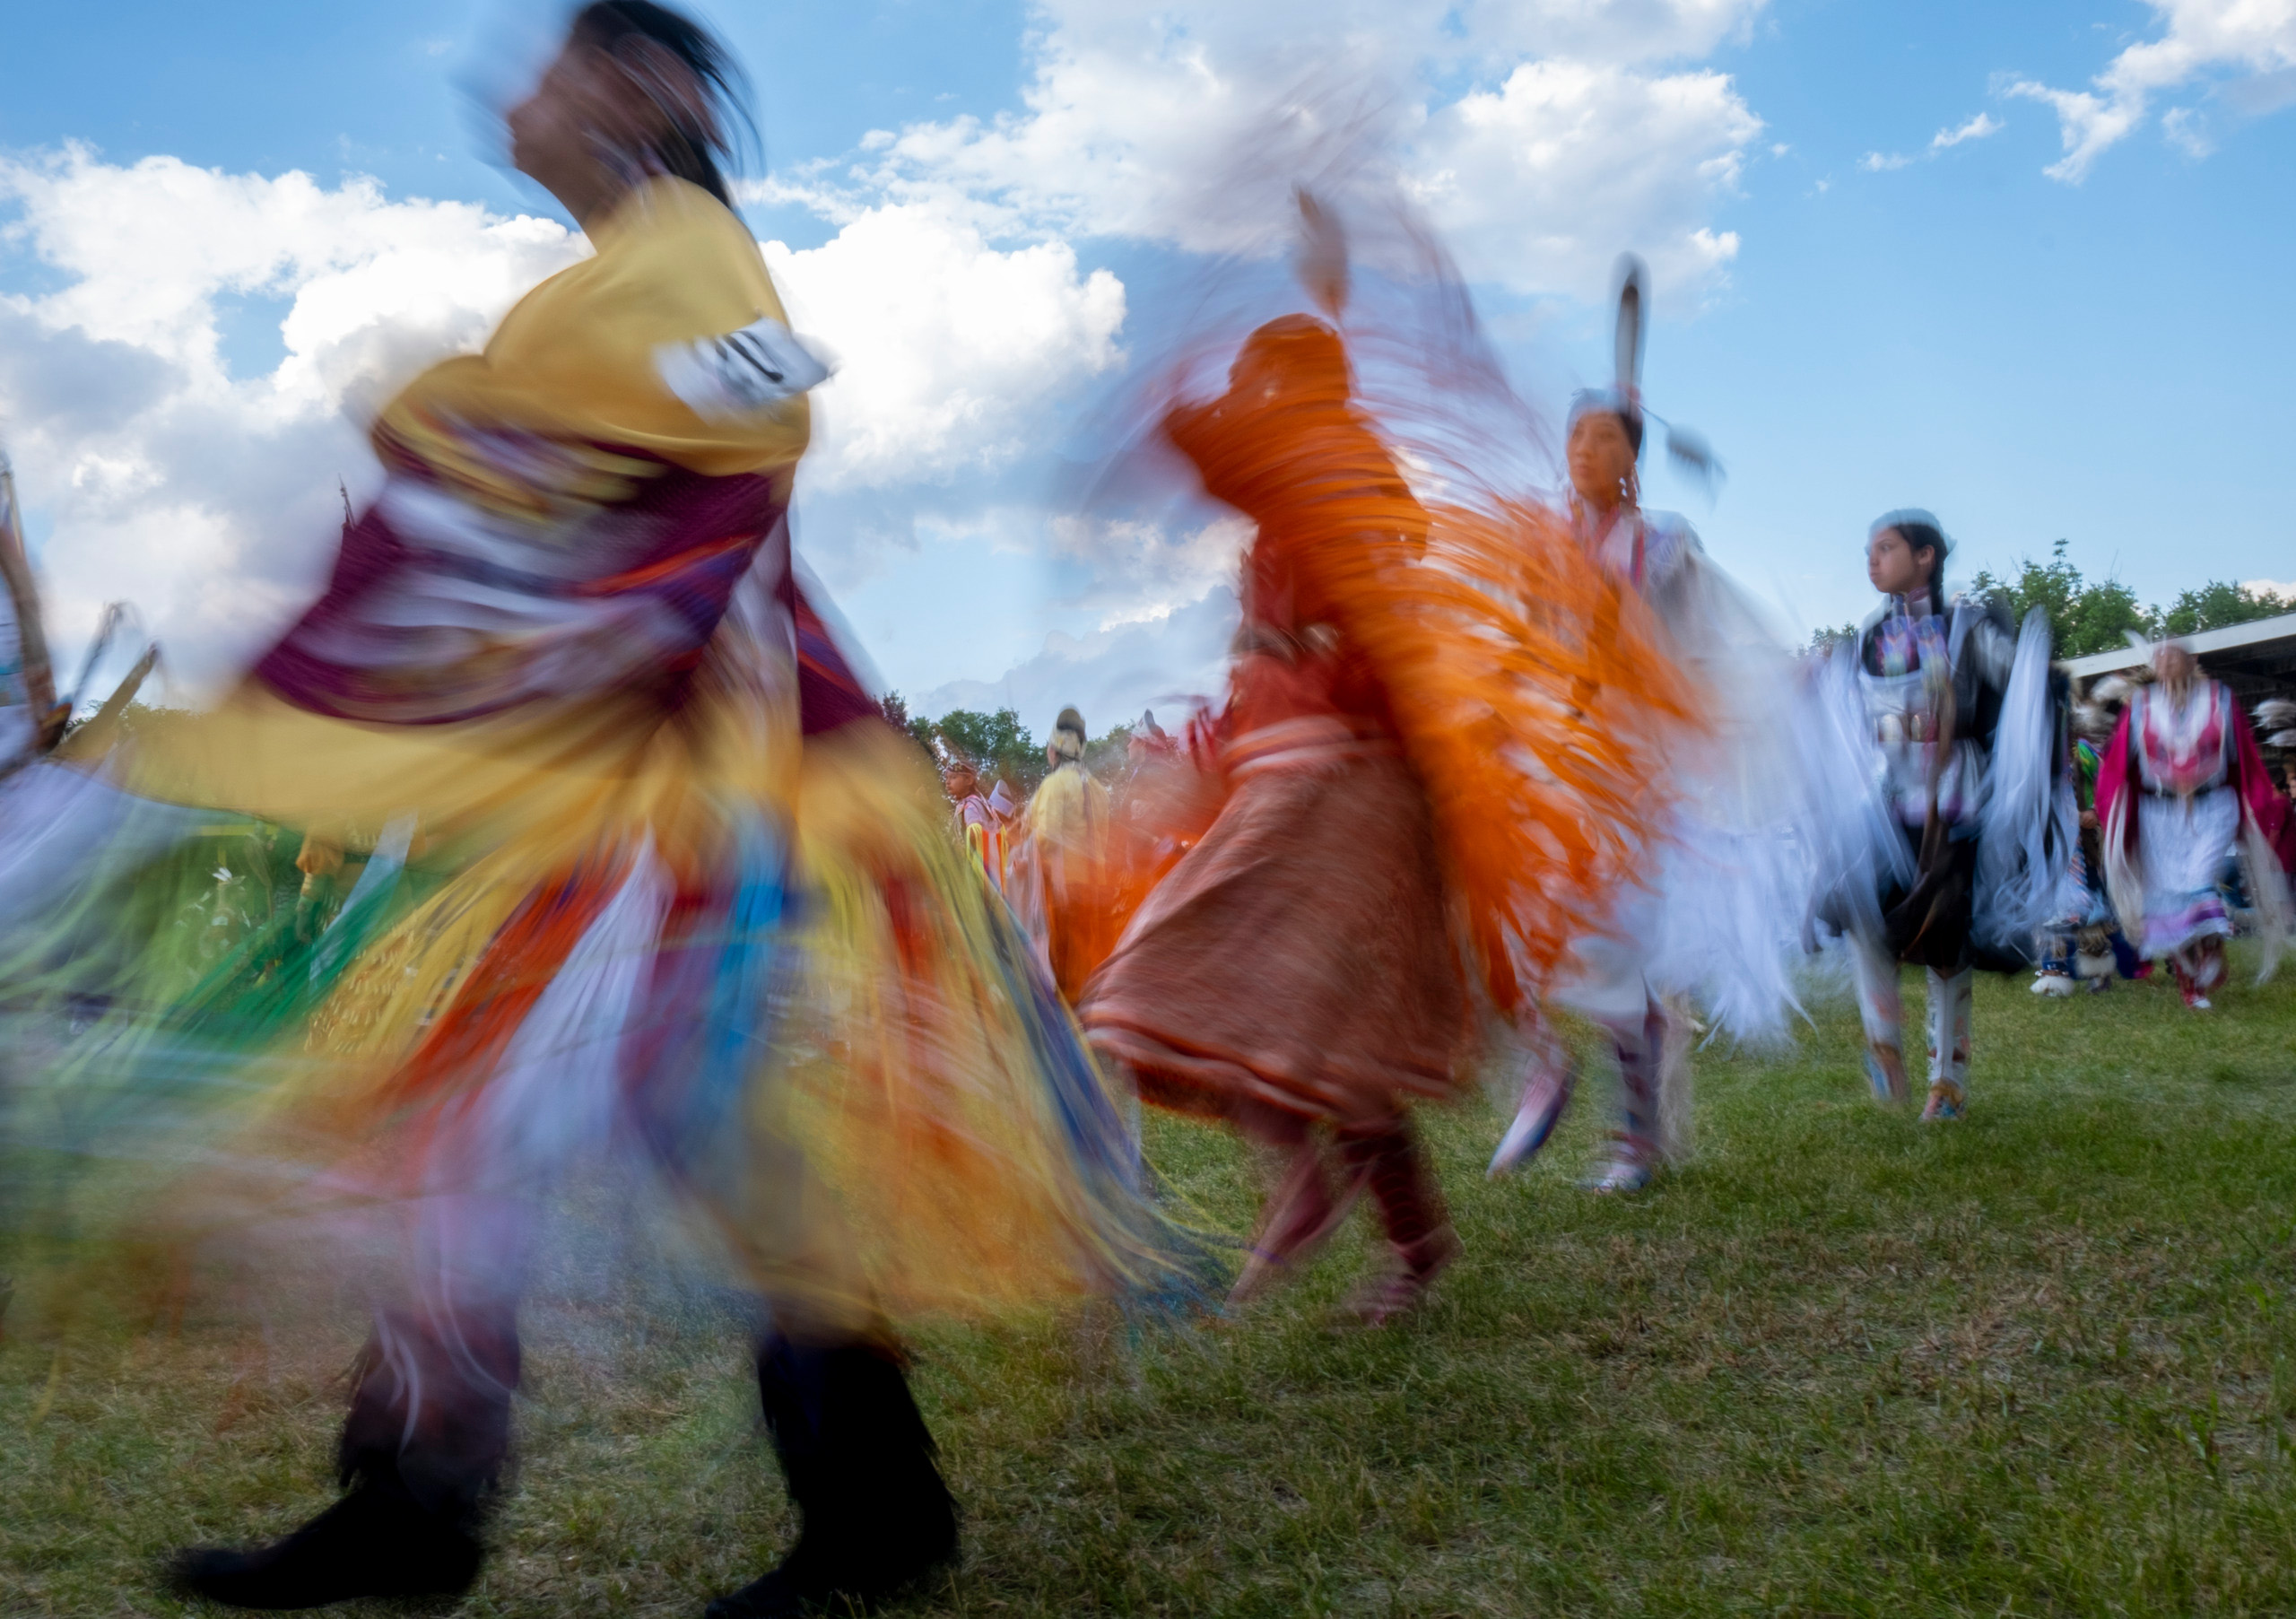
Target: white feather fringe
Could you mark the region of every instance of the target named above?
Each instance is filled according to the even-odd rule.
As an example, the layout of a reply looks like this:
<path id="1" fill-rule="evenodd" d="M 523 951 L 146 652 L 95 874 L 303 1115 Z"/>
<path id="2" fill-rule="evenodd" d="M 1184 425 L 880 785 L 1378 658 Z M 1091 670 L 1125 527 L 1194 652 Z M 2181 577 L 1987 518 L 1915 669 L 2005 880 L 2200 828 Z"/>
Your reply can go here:
<path id="1" fill-rule="evenodd" d="M 2066 910 L 2071 843 L 2077 831 L 2068 796 L 2059 793 L 2055 727 L 2048 690 L 2050 648 L 2047 615 L 2037 607 L 2025 618 L 2002 707 L 1979 822 L 1980 837 L 1973 926 L 1978 939 L 1997 948 L 2028 949 L 2038 928 Z"/>

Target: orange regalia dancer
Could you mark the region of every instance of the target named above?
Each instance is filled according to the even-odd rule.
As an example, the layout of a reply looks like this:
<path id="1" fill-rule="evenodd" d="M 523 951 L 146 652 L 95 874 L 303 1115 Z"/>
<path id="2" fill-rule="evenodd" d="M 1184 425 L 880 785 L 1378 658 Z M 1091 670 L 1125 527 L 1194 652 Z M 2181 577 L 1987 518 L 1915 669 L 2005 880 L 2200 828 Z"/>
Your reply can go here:
<path id="1" fill-rule="evenodd" d="M 1237 1299 L 1248 1298 L 1312 1249 L 1345 1211 L 1326 1161 L 1326 1134 L 1351 1187 L 1369 1189 L 1392 1250 L 1393 1266 L 1358 1293 L 1352 1311 L 1380 1323 L 1420 1297 L 1458 1246 L 1409 1124 L 1410 1101 L 1448 1095 L 1470 1072 L 1483 1010 L 1521 1014 L 1575 936 L 1598 929 L 1610 888 L 1628 873 L 1656 813 L 1647 782 L 1657 736 L 1688 716 L 1685 696 L 1650 642 L 1645 608 L 1592 568 L 1552 511 L 1497 494 L 1461 451 L 1477 434 L 1443 432 L 1444 387 L 1468 377 L 1411 379 L 1414 404 L 1438 422 L 1406 442 L 1374 416 L 1351 363 L 1351 343 L 1330 320 L 1292 314 L 1250 333 L 1217 399 L 1170 404 L 1160 426 L 1212 495 L 1257 526 L 1242 563 L 1241 614 L 1224 709 L 1194 738 L 1214 813 L 1139 906 L 1080 1008 L 1094 1046 L 1131 1074 L 1147 1101 L 1230 1124 L 1268 1152 L 1272 1193 Z M 1305 198 L 1312 264 L 1339 261 L 1329 215 Z M 1329 317 L 1342 309 L 1344 274 L 1310 273 Z M 1442 496 L 1423 500 L 1403 474 L 1405 457 Z"/>
<path id="2" fill-rule="evenodd" d="M 568 204 L 596 252 L 529 292 L 480 353 L 432 367 L 396 396 L 374 425 L 382 492 L 347 529 L 326 593 L 217 708 L 89 727 L 11 789 L 0 874 L 0 1001 L 15 1063 L 0 1097 L 0 1188 L 22 1258 L 52 1234 L 87 1256 L 108 1227 L 260 1288 L 268 1261 L 322 1256 L 329 1277 L 369 1292 L 374 1316 L 339 1448 L 343 1498 L 276 1545 L 183 1558 L 183 1586 L 222 1602 L 271 1608 L 464 1589 L 480 1564 L 482 1511 L 504 1464 L 520 1362 L 517 1310 L 554 1188 L 600 1160 L 632 1166 L 710 1232 L 719 1263 L 771 1309 L 757 1376 L 803 1531 L 779 1567 L 709 1609 L 732 1619 L 880 1595 L 953 1554 L 956 1522 L 891 1335 L 898 1320 L 1100 1293 L 1185 1296 L 1184 1249 L 1141 1193 L 1135 1143 L 1009 915 L 967 868 L 917 750 L 884 723 L 792 575 L 787 513 L 822 366 L 796 338 L 718 169 L 732 69 L 708 33 L 646 0 L 587 6 L 536 91 L 509 115 L 515 160 Z M 80 1295 L 89 1271 L 18 1265 L 20 1325 Z M 276 904 L 240 908 L 217 951 L 199 895 L 275 878 Z M 317 912 L 297 900 L 296 867 L 339 891 Z M 252 852 L 213 874 L 218 820 Z"/>

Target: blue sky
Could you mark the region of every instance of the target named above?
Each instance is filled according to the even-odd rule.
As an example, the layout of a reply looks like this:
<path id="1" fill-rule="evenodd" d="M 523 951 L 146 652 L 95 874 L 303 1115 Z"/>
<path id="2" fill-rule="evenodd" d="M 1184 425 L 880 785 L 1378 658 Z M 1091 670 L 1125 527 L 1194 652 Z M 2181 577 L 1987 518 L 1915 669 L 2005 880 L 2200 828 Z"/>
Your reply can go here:
<path id="1" fill-rule="evenodd" d="M 1039 725 L 1072 692 L 1110 708 L 1210 683 L 1222 635 L 1220 535 L 1113 536 L 1077 527 L 1071 426 L 1125 386 L 1223 229 L 1203 201 L 1208 152 L 1326 35 L 1349 62 L 1374 61 L 1413 117 L 1407 162 L 1457 193 L 1433 205 L 1528 396 L 1552 411 L 1607 363 L 1603 270 L 1622 247 L 1652 258 L 1657 313 L 1645 381 L 1655 407 L 1704 431 L 1729 468 L 1713 498 L 1652 470 L 1647 499 L 1684 509 L 1724 563 L 1801 628 L 1861 614 L 1864 525 L 1885 507 L 1930 505 L 1957 536 L 1961 576 L 2069 541 L 2074 560 L 2159 600 L 2210 578 L 2296 579 L 2285 438 L 2296 328 L 2280 295 L 2292 255 L 2296 0 L 1882 4 L 1829 0 L 1638 0 L 1499 6 L 1144 6 L 1066 0 L 1048 8 L 959 3 L 709 7 L 754 77 L 770 174 L 748 210 L 799 315 L 847 359 L 822 401 L 831 432 L 800 515 L 802 544 L 889 682 L 940 701 L 1013 700 Z M 474 337 L 502 299 L 574 248 L 516 215 L 557 218 L 546 196 L 492 164 L 463 85 L 501 79 L 551 11 L 351 3 L 218 8 L 87 4 L 11 21 L 14 77 L 0 117 L 0 413 L 63 617 L 84 617 L 126 578 L 190 664 L 222 668 L 288 612 L 324 565 L 335 475 L 360 481 L 345 414 L 391 369 Z"/>

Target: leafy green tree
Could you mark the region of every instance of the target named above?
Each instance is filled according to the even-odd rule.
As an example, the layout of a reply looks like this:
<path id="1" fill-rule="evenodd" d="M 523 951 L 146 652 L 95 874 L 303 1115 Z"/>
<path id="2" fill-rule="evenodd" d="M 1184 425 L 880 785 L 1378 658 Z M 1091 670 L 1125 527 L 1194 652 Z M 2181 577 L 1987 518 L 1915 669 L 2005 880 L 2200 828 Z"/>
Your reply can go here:
<path id="1" fill-rule="evenodd" d="M 2047 612 L 2057 657 L 2075 657 L 2121 648 L 2131 631 L 2151 638 L 2164 634 L 2181 635 L 2250 622 L 2296 610 L 2296 598 L 2218 579 L 2182 592 L 2167 610 L 2142 604 L 2129 587 L 2115 579 L 2089 581 L 2068 558 L 2068 541 L 2057 540 L 2046 564 L 2024 558 L 2014 576 L 2004 578 L 1981 570 L 1971 582 L 1971 594 L 1994 600 L 2019 620 L 2035 605 Z"/>
<path id="2" fill-rule="evenodd" d="M 2054 653 L 2058 657 L 2079 657 L 2123 646 L 2128 631 L 2148 635 L 2154 633 L 2159 614 L 2139 603 L 2131 588 L 2114 578 L 2091 582 L 2067 557 L 2068 541 L 2056 541 L 2048 564 L 2023 558 L 2014 577 L 2005 579 L 1982 570 L 1970 583 L 1970 594 L 1996 603 L 2019 622 L 2037 605 L 2045 612 L 2050 629 Z"/>
<path id="3" fill-rule="evenodd" d="M 2053 648 L 2057 657 L 2074 657 L 2113 649 L 2126 644 L 2127 633 L 2153 634 L 2159 612 L 2137 602 L 2132 588 L 2118 580 L 2110 579 L 2090 585 L 2074 599 L 2063 623 L 2052 620 Z"/>
<path id="4" fill-rule="evenodd" d="M 1014 710 L 1007 707 L 992 714 L 960 709 L 944 714 L 929 727 L 929 732 L 949 750 L 971 761 L 982 770 L 984 784 L 1002 777 L 1015 793 L 1026 796 L 1040 783 L 1046 769 L 1041 750 Z"/>
<path id="5" fill-rule="evenodd" d="M 933 727 L 930 722 L 909 713 L 905 699 L 897 692 L 890 692 L 878 701 L 879 710 L 894 728 L 908 735 L 929 754 L 933 752 Z"/>
<path id="6" fill-rule="evenodd" d="M 1818 627 L 1813 631 L 1809 642 L 1803 650 L 1805 655 L 1818 656 L 1830 654 L 1836 643 L 1857 640 L 1859 627 L 1855 623 L 1846 623 L 1838 627 Z"/>
<path id="7" fill-rule="evenodd" d="M 1135 728 L 1130 722 L 1113 727 L 1100 736 L 1088 742 L 1083 757 L 1085 767 L 1105 783 L 1112 783 L 1122 775 L 1129 761 L 1129 744 Z"/>
<path id="8" fill-rule="evenodd" d="M 2283 598 L 2268 589 L 2255 588 L 2225 581 L 2210 581 L 2196 590 L 2185 590 L 2161 617 L 2161 626 L 2168 634 L 2183 635 L 2239 624 L 2296 611 L 2296 594 Z"/>

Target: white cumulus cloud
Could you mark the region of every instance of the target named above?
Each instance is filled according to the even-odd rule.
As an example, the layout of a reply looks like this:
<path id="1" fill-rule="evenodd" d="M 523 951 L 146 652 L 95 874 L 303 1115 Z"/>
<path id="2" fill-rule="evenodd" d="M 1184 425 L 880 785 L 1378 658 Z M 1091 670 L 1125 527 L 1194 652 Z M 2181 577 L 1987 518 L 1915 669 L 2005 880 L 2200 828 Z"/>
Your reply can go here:
<path id="1" fill-rule="evenodd" d="M 1741 243 L 1721 215 L 1762 152 L 1762 124 L 1728 74 L 1701 64 L 1722 43 L 1745 39 L 1765 0 L 1272 0 L 1242 6 L 1192 0 L 1048 0 L 1034 8 L 1020 109 L 1000 118 L 929 120 L 867 135 L 845 158 L 777 177 L 759 195 L 805 205 L 848 230 L 871 212 L 918 208 L 976 227 L 988 244 L 1050 244 L 1117 238 L 1208 254 L 1261 252 L 1289 240 L 1292 182 L 1339 188 L 1362 178 L 1416 202 L 1472 281 L 1596 300 L 1622 247 L 1647 257 L 1671 308 L 1687 307 L 1722 280 Z M 1065 517 L 1048 509 L 1040 520 L 1054 611 L 1081 632 L 1054 639 L 998 681 L 918 687 L 918 706 L 1115 704 L 1215 685 L 1243 525 L 1190 517 Z"/>
<path id="2" fill-rule="evenodd" d="M 1422 199 L 1472 275 L 1527 290 L 1597 287 L 1622 246 L 1643 244 L 1661 285 L 1700 286 L 1737 254 L 1739 238 L 1702 223 L 1715 198 L 1736 189 L 1748 145 L 1761 128 L 1724 74 L 1701 71 L 1650 76 L 1617 65 L 1546 60 L 1518 65 L 1495 91 L 1472 92 L 1431 116 L 1413 152 Z"/>
<path id="3" fill-rule="evenodd" d="M 2162 116 L 2161 126 L 2164 138 L 2196 161 L 2210 155 L 2215 148 L 2208 131 L 2205 119 L 2193 109 L 2180 107 L 2170 109 Z"/>
<path id="4" fill-rule="evenodd" d="M 304 174 L 232 175 L 158 156 L 123 167 L 78 147 L 0 164 L 0 196 L 18 208 L 12 244 L 62 283 L 46 293 L 0 296 L 0 418 L 27 507 L 53 526 L 42 556 L 59 639 L 83 634 L 105 598 L 131 596 L 169 646 L 172 667 L 196 682 L 216 678 L 274 633 L 317 585 L 331 560 L 339 477 L 356 489 L 371 481 L 370 463 L 344 402 L 370 395 L 432 357 L 475 344 L 518 292 L 579 251 L 567 231 L 545 220 L 498 218 L 470 204 L 387 200 L 372 182 L 355 178 L 330 190 Z M 256 376 L 237 375 L 228 363 L 222 324 L 238 300 L 283 301 L 276 364 Z"/>
<path id="5" fill-rule="evenodd" d="M 911 713 L 937 717 L 957 708 L 986 711 L 1011 706 L 1040 736 L 1062 707 L 1075 705 L 1095 732 L 1138 716 L 1144 708 L 1154 707 L 1160 722 L 1177 733 L 1193 698 L 1219 701 L 1228 650 L 1239 614 L 1234 592 L 1224 586 L 1154 619 L 1119 623 L 1077 635 L 1056 631 L 1047 638 L 1043 649 L 994 681 L 960 680 L 922 692 L 910 702 Z"/>
<path id="6" fill-rule="evenodd" d="M 272 638 L 317 588 L 332 559 L 340 478 L 357 496 L 376 476 L 357 422 L 422 364 L 476 346 L 517 296 L 586 250 L 579 239 L 545 219 L 499 217 L 473 204 L 393 199 L 362 178 L 326 188 L 305 174 L 230 174 L 160 156 L 117 166 L 81 147 L 0 164 L 0 199 L 16 206 L 10 245 L 60 284 L 38 294 L 0 295 L 0 425 L 27 505 L 49 530 L 41 555 L 57 633 L 67 643 L 86 631 L 105 599 L 129 595 L 169 648 L 170 666 L 199 686 L 224 677 Z M 822 395 L 822 440 L 807 480 L 826 491 L 932 485 L 1011 463 L 1044 433 L 1073 385 L 1120 362 L 1125 289 L 1108 271 L 1082 272 L 1065 243 L 990 248 L 972 227 L 919 205 L 868 209 L 818 248 L 765 248 L 800 323 L 839 354 L 842 369 Z M 265 336 L 250 365 L 244 332 Z"/>
<path id="7" fill-rule="evenodd" d="M 1986 138 L 2006 127 L 2005 123 L 1982 111 L 1961 125 L 1936 131 L 1921 157 L 1898 152 L 1867 152 L 1857 162 L 1858 169 L 1870 173 L 1891 172 L 1905 169 L 1918 161 L 1935 160 L 1941 152 L 1970 141 Z"/>
<path id="8" fill-rule="evenodd" d="M 778 241 L 766 244 L 766 260 L 799 326 L 836 351 L 839 370 L 817 396 L 819 431 L 807 483 L 829 491 L 937 481 L 1006 466 L 1041 440 L 1052 412 L 1076 383 L 1118 365 L 1126 294 L 1119 280 L 1104 268 L 1081 275 L 1074 248 L 1057 239 L 1004 250 L 988 246 L 977 227 L 923 203 L 871 207 L 820 248 L 793 250 Z"/>
<path id="9" fill-rule="evenodd" d="M 968 118 L 873 133 L 847 161 L 783 178 L 765 193 L 844 219 L 883 198 L 967 210 L 990 234 L 1129 237 L 1214 253 L 1263 247 L 1292 186 L 1355 134 L 1385 151 L 1479 277 L 1526 290 L 1597 294 L 1617 250 L 1633 245 L 1678 285 L 1705 282 L 1730 258 L 1735 238 L 1715 229 L 1715 211 L 1735 193 L 1761 126 L 1726 74 L 1687 65 L 1746 29 L 1762 0 L 1577 0 L 1451 5 L 1434 0 L 1272 0 L 1257 5 L 1057 0 L 1039 10 L 1022 110 L 987 121 Z"/>
<path id="10" fill-rule="evenodd" d="M 1178 608 L 1193 605 L 1236 578 L 1239 559 L 1252 533 L 1250 522 L 1231 513 L 1193 524 L 1135 518 L 1100 518 L 1065 514 L 1052 518 L 1048 527 L 1056 558 L 1081 562 L 1083 579 L 1058 593 L 1062 609 L 1092 620 L 1100 631 L 1161 620 Z"/>
<path id="11" fill-rule="evenodd" d="M 2235 102 L 2246 101 L 2260 110 L 2285 102 L 2296 80 L 2296 0 L 2146 0 L 2163 29 L 2161 37 L 2126 47 L 2094 78 L 2089 90 L 2067 91 L 2024 78 L 2007 84 L 2006 92 L 2045 103 L 2057 114 L 2064 157 L 2045 170 L 2050 177 L 2075 185 L 2084 179 L 2100 155 L 2143 126 L 2157 96 L 2199 83 L 2225 82 Z M 2186 118 L 2172 114 L 2163 123 L 2167 135 L 2194 156 L 2202 155 L 2205 142 Z"/>
<path id="12" fill-rule="evenodd" d="M 1934 135 L 1930 144 L 1930 152 L 1935 152 L 1952 148 L 1969 141 L 1987 138 L 2005 127 L 2005 123 L 1981 110 L 1960 126 L 1940 130 Z"/>
<path id="13" fill-rule="evenodd" d="M 998 118 L 937 120 L 867 135 L 840 161 L 788 170 L 751 195 L 807 204 L 836 229 L 819 247 L 764 246 L 798 326 L 838 354 L 807 477 L 839 531 L 817 537 L 868 551 L 931 518 L 953 533 L 992 503 L 1017 509 L 1033 464 L 1068 426 L 1079 392 L 1126 365 L 1127 289 L 1078 245 L 1106 237 L 1213 253 L 1264 247 L 1283 222 L 1295 159 L 1349 147 L 1335 129 L 1354 129 L 1481 281 L 1596 299 L 1622 247 L 1645 254 L 1672 309 L 1721 282 L 1740 247 L 1724 213 L 1764 150 L 1761 121 L 1709 54 L 1748 35 L 1766 0 L 1047 0 L 1031 12 L 1020 109 Z M 352 420 L 379 392 L 427 360 L 475 344 L 516 294 L 583 248 L 558 225 L 457 203 L 391 198 L 371 181 L 222 173 L 161 158 L 120 166 L 74 150 L 0 163 L 0 201 L 18 213 L 3 251 L 39 265 L 38 290 L 0 296 L 0 414 L 29 503 L 52 529 L 43 558 L 64 618 L 83 622 L 127 579 L 186 666 L 219 672 L 263 642 L 315 586 L 330 555 L 338 473 L 358 492 L 369 461 Z M 1103 698 L 1193 684 L 1218 662 L 1240 525 L 1062 518 L 1041 500 L 998 529 L 1031 533 L 1078 638 L 1057 640 L 1007 680 L 1089 683 Z"/>

